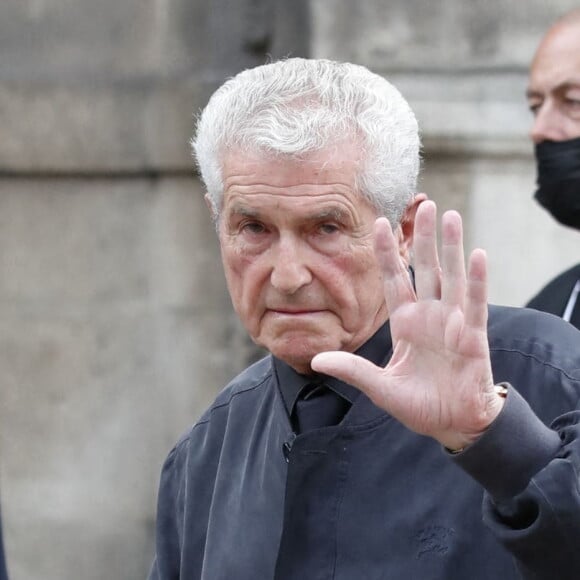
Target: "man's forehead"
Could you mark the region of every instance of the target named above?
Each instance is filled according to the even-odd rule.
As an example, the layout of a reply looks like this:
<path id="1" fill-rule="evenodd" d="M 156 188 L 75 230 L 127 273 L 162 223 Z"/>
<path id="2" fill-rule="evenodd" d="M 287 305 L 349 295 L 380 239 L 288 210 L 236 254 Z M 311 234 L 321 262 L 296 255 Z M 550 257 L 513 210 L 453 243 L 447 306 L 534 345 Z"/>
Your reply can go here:
<path id="1" fill-rule="evenodd" d="M 549 66 L 558 67 L 580 65 L 580 20 L 569 23 L 558 24 L 552 27 L 542 40 L 535 55 L 532 65 L 532 72 L 535 67 Z M 580 69 L 577 71 L 580 76 Z"/>
<path id="2" fill-rule="evenodd" d="M 580 86 L 580 26 L 575 26 L 572 34 L 572 26 L 560 30 L 556 29 L 547 35 L 538 49 L 531 66 L 530 71 L 528 93 L 562 90 L 566 90 L 571 87 Z"/>
<path id="3" fill-rule="evenodd" d="M 230 155 L 224 160 L 223 173 L 224 200 L 236 201 L 239 197 L 254 198 L 259 202 L 268 201 L 269 197 L 317 197 L 321 199 L 333 195 L 351 195 L 357 189 L 358 165 L 346 152 L 335 158 L 320 154 L 303 159 L 267 158 L 262 158 L 244 154 Z"/>

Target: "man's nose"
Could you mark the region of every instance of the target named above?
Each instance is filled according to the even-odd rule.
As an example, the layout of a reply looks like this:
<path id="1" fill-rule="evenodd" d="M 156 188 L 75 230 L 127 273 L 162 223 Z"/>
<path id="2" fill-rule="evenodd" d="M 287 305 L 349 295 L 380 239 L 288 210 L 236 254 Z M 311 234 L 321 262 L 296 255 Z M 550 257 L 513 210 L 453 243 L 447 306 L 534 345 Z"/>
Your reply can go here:
<path id="1" fill-rule="evenodd" d="M 562 141 L 567 139 L 565 128 L 565 117 L 552 103 L 546 102 L 537 110 L 530 133 L 531 140 L 536 144 L 549 140 L 552 141 Z"/>
<path id="2" fill-rule="evenodd" d="M 281 237 L 272 254 L 272 270 L 270 278 L 272 286 L 282 293 L 288 295 L 294 294 L 301 288 L 309 284 L 312 280 L 312 275 L 307 262 L 308 250 L 304 247 L 304 243 L 293 237 L 286 238 Z"/>

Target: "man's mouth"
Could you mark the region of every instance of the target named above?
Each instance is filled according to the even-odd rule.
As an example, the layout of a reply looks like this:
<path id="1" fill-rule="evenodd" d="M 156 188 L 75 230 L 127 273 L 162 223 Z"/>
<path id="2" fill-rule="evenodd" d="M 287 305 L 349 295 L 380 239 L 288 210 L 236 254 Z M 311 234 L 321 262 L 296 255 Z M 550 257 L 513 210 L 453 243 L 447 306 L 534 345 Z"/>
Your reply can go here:
<path id="1" fill-rule="evenodd" d="M 323 311 L 322 309 L 284 308 L 270 308 L 269 311 L 276 314 L 292 316 L 305 315 L 314 314 L 319 313 Z"/>

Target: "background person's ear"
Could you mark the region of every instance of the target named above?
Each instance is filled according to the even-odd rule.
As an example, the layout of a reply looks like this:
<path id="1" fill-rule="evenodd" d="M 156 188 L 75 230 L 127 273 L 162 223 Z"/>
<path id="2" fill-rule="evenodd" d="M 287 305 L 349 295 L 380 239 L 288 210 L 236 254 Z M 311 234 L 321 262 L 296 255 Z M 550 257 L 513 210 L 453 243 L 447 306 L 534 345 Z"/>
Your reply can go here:
<path id="1" fill-rule="evenodd" d="M 426 193 L 418 193 L 408 205 L 406 208 L 396 233 L 399 244 L 399 253 L 405 262 L 408 264 L 410 263 L 410 256 L 413 243 L 415 217 L 419 205 L 429 198 Z"/>

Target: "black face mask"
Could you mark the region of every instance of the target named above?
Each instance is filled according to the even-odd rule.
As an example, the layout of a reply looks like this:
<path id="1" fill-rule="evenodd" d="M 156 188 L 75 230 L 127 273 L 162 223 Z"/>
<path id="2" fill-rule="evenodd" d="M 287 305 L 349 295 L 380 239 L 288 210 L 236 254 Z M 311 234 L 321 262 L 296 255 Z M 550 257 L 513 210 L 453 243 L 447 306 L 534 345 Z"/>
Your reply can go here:
<path id="1" fill-rule="evenodd" d="M 535 194 L 535 199 L 558 221 L 564 225 L 580 230 L 580 138 L 558 142 L 545 141 L 535 146 L 535 151 L 538 172 L 537 181 L 538 188 Z"/>

